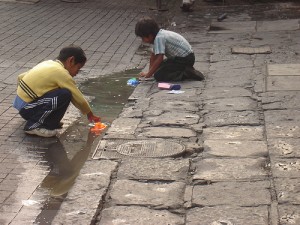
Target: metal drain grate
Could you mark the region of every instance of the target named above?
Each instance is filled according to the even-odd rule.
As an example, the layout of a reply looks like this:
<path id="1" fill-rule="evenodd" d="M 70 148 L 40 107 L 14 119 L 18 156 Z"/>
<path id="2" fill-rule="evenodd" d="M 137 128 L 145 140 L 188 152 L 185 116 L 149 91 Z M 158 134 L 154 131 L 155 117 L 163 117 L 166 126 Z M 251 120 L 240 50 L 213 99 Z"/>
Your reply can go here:
<path id="1" fill-rule="evenodd" d="M 164 157 L 173 156 L 177 155 L 181 153 L 185 150 L 185 148 L 182 144 L 166 141 L 145 141 L 139 140 L 141 141 L 132 141 L 122 144 L 117 147 L 117 152 L 123 155 L 125 155 L 133 157 Z"/>
<path id="2" fill-rule="evenodd" d="M 115 140 L 111 139 L 109 140 L 101 140 L 98 145 L 92 157 L 94 159 L 112 159 L 130 157 L 146 157 L 150 158 L 169 157 L 177 156 L 181 154 L 185 151 L 185 146 L 178 142 L 174 142 L 160 139 L 144 140 Z"/>

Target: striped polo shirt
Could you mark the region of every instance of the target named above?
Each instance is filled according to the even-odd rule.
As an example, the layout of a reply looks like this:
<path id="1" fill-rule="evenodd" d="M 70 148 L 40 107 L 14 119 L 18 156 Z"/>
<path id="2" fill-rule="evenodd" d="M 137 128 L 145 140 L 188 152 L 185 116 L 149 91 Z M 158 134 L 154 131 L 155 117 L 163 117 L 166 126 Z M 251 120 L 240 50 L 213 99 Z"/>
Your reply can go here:
<path id="1" fill-rule="evenodd" d="M 164 30 L 165 29 L 160 29 L 156 36 L 154 40 L 154 44 L 153 49 L 155 55 L 159 54 L 163 54 L 167 57 L 176 57 L 174 56 L 180 57 L 184 57 L 188 55 L 193 52 L 191 46 L 187 40 L 182 36 L 179 34 L 172 31 Z"/>

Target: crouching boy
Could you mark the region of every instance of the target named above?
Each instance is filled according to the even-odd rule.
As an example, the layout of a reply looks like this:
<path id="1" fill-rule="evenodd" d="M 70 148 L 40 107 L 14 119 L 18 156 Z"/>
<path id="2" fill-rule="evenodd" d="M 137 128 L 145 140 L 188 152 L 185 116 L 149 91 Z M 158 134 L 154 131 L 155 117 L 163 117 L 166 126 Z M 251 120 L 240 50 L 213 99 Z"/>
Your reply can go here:
<path id="1" fill-rule="evenodd" d="M 94 115 L 89 104 L 86 100 L 83 95 L 77 87 L 73 78 L 84 65 L 87 59 L 84 52 L 80 47 L 74 46 L 68 46 L 61 50 L 56 60 L 48 60 L 40 63 L 28 71 L 18 76 L 18 80 L 17 95 L 14 101 L 13 106 L 18 110 L 20 115 L 27 121 L 24 128 L 25 133 L 45 137 L 51 137 L 57 135 L 57 130 L 62 126 L 61 121 L 71 101 L 83 114 L 86 114 L 89 121 L 99 121 L 101 118 Z"/>

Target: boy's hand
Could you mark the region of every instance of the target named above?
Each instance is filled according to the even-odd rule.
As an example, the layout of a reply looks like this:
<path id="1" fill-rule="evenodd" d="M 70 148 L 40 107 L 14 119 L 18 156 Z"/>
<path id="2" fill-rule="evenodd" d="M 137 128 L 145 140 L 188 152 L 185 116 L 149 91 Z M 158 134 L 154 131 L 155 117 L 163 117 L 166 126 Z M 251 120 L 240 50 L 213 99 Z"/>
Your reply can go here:
<path id="1" fill-rule="evenodd" d="M 147 77 L 147 72 L 140 72 L 139 75 L 139 77 Z"/>
<path id="2" fill-rule="evenodd" d="M 100 122 L 101 118 L 97 116 L 96 116 L 91 112 L 90 111 L 87 115 L 88 120 L 91 122 Z"/>
<path id="3" fill-rule="evenodd" d="M 146 72 L 142 72 L 139 74 L 139 78 L 150 78 L 151 76 L 152 75 L 148 75 L 150 74 Z"/>

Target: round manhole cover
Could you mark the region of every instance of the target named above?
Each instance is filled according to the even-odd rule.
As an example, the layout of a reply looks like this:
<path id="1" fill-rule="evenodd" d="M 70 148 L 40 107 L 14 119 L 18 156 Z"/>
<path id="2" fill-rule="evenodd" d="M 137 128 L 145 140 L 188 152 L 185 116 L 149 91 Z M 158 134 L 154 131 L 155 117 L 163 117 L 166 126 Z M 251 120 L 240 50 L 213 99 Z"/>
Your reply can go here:
<path id="1" fill-rule="evenodd" d="M 142 140 L 138 141 L 130 141 L 117 146 L 117 152 L 124 155 L 135 157 L 168 157 L 177 155 L 184 152 L 185 148 L 184 145 L 181 144 L 168 141 L 145 141 Z"/>

